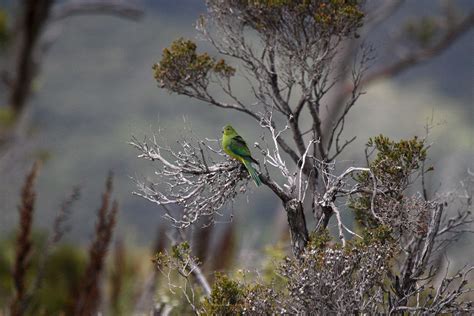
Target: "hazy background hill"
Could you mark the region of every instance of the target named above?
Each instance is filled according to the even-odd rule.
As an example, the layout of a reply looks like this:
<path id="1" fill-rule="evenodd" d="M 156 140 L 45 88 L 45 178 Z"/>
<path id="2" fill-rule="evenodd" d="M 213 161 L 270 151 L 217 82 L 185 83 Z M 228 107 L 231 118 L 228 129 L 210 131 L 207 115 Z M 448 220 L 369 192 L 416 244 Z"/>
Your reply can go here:
<path id="1" fill-rule="evenodd" d="M 251 144 L 259 133 L 259 128 L 244 116 L 217 109 L 181 96 L 171 95 L 156 86 L 150 66 L 160 58 L 162 49 L 178 37 L 196 38 L 193 22 L 204 9 L 203 3 L 195 0 L 161 1 L 144 2 L 146 16 L 137 23 L 102 16 L 78 17 L 62 22 L 62 32 L 44 62 L 41 75 L 36 84 L 30 130 L 32 147 L 9 158 L 8 167 L 3 166 L 0 182 L 0 234 L 8 234 L 17 222 L 16 206 L 23 174 L 35 155 L 41 154 L 49 157 L 40 175 L 38 188 L 39 198 L 35 221 L 41 227 L 48 227 L 62 199 L 77 185 L 82 186 L 82 197 L 74 209 L 73 226 L 67 240 L 81 242 L 88 240 L 94 226 L 96 209 L 107 171 L 111 169 L 115 174 L 115 192 L 120 204 L 118 235 L 126 239 L 149 245 L 155 233 L 162 214 L 157 207 L 131 194 L 135 187 L 129 176 L 143 176 L 152 172 L 151 164 L 138 161 L 135 157 L 137 153 L 127 143 L 131 136 L 149 135 L 161 127 L 171 143 L 177 139 L 182 132 L 184 118 L 197 134 L 203 137 L 218 138 L 222 125 L 231 122 Z M 410 70 L 391 81 L 385 81 L 369 87 L 352 112 L 346 131 L 347 135 L 357 135 L 358 139 L 340 159 L 341 166 L 353 161 L 362 163 L 363 145 L 369 137 L 382 133 L 394 138 L 423 135 L 427 118 L 433 117 L 435 122 L 441 123 L 433 132 L 431 139 L 433 143 L 432 160 L 437 176 L 430 181 L 435 188 L 451 186 L 468 167 L 474 168 L 474 108 L 473 103 L 474 57 L 473 34 L 472 30 L 441 56 Z M 239 241 L 246 244 L 254 244 L 273 229 L 267 215 L 279 210 L 279 203 L 266 188 L 258 188 L 234 205 L 235 220 L 244 223 L 248 233 Z M 379 60 L 389 62 L 395 57 L 386 49 L 391 46 L 389 34 L 408 18 L 431 13 L 433 1 L 420 1 L 410 0 L 407 7 L 376 31 L 369 41 L 375 44 Z M 474 7 L 471 1 L 459 1 L 467 8 Z"/>

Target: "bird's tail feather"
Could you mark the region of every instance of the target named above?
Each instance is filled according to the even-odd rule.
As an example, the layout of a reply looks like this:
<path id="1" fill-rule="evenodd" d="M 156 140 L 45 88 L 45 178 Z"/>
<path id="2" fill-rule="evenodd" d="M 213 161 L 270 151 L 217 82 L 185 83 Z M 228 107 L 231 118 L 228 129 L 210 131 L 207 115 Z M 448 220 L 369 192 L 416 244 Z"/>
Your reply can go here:
<path id="1" fill-rule="evenodd" d="M 250 161 L 244 161 L 244 165 L 248 171 L 250 175 L 254 182 L 255 182 L 256 186 L 258 186 L 262 183 L 260 178 L 257 172 L 253 166 L 252 165 Z"/>

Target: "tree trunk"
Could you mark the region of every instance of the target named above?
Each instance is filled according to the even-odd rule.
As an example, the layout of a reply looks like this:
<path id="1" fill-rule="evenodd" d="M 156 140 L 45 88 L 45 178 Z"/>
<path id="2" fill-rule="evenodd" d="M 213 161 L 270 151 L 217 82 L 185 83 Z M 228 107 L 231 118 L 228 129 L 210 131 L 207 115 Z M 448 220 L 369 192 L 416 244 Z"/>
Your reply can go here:
<path id="1" fill-rule="evenodd" d="M 14 67 L 12 70 L 13 81 L 9 98 L 9 105 L 13 111 L 16 119 L 23 113 L 26 103 L 31 91 L 31 86 L 37 71 L 37 62 L 35 59 L 35 54 L 38 54 L 37 49 L 39 39 L 42 31 L 47 21 L 49 13 L 54 1 L 52 0 L 24 0 L 22 4 L 22 12 L 16 27 L 16 35 L 17 43 L 14 44 L 13 60 Z"/>
<path id="2" fill-rule="evenodd" d="M 284 207 L 287 214 L 288 221 L 290 229 L 292 248 L 295 257 L 300 257 L 304 250 L 307 244 L 308 240 L 308 234 L 304 212 L 302 203 L 296 199 L 292 199 L 284 203 Z"/>

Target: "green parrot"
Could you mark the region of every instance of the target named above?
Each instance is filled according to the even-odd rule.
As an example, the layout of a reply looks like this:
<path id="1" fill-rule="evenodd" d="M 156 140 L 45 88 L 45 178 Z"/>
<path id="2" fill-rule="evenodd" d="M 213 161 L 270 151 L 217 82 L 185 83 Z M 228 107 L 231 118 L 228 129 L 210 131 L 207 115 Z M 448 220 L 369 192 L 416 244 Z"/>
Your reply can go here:
<path id="1" fill-rule="evenodd" d="M 245 167 L 249 173 L 251 177 L 258 187 L 261 183 L 260 177 L 255 169 L 252 165 L 252 163 L 259 164 L 255 159 L 251 157 L 251 153 L 246 143 L 243 138 L 239 135 L 231 125 L 226 125 L 223 129 L 222 148 L 226 154 L 235 159 L 241 162 Z"/>

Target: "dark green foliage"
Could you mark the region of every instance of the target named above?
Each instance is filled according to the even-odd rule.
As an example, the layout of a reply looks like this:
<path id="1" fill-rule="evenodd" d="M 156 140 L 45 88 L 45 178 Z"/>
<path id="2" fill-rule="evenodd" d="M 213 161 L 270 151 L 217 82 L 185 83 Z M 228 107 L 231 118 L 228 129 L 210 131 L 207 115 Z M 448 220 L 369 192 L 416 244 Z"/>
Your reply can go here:
<path id="1" fill-rule="evenodd" d="M 366 146 L 369 150 L 373 150 L 377 151 L 377 155 L 373 161 L 368 164 L 370 168 L 380 182 L 394 190 L 400 191 L 405 189 L 408 184 L 409 178 L 411 174 L 420 168 L 422 162 L 426 160 L 427 148 L 423 140 L 419 140 L 416 136 L 412 139 L 407 140 L 393 141 L 386 137 L 381 135 L 374 138 L 370 138 Z M 367 174 L 364 175 L 367 179 Z"/>
<path id="2" fill-rule="evenodd" d="M 203 307 L 206 315 L 237 315 L 242 313 L 246 294 L 246 287 L 231 279 L 227 276 L 223 274 L 217 273 L 215 279 L 210 297 L 206 298 Z"/>
<path id="3" fill-rule="evenodd" d="M 82 249 L 68 245 L 62 245 L 50 253 L 50 254 L 42 266 L 40 257 L 44 255 L 44 251 L 35 251 L 31 259 L 31 269 L 28 271 L 27 278 L 28 289 L 26 298 L 28 303 L 28 307 L 26 311 L 26 315 L 57 315 L 70 310 L 75 298 L 85 265 L 85 254 Z M 0 242 L 0 310 L 8 304 L 13 292 L 13 285 L 11 275 L 10 276 L 13 262 L 13 239 L 7 239 Z M 46 243 L 45 234 L 33 233 L 34 249 L 45 249 Z M 35 290 L 37 278 L 41 277 L 41 283 L 39 288 Z"/>
<path id="4" fill-rule="evenodd" d="M 224 60 L 216 60 L 208 55 L 207 53 L 199 54 L 196 51 L 196 43 L 181 38 L 174 41 L 170 48 L 164 48 L 161 61 L 153 65 L 154 76 L 162 88 L 166 88 L 172 91 L 178 92 L 188 86 L 195 86 L 204 89 L 208 84 L 209 75 L 214 74 L 219 76 L 228 78 L 234 75 L 235 69 L 227 65 Z"/>
<path id="5" fill-rule="evenodd" d="M 331 236 L 328 230 L 325 229 L 321 230 L 315 231 L 310 234 L 309 247 L 316 249 L 323 249 L 328 245 L 331 240 Z"/>
<path id="6" fill-rule="evenodd" d="M 155 265 L 158 269 L 173 268 L 181 267 L 182 266 L 181 262 L 184 260 L 192 259 L 194 260 L 196 258 L 191 257 L 191 251 L 189 243 L 186 241 L 173 245 L 171 248 L 171 254 L 166 251 L 161 251 L 156 254 L 152 260 Z"/>
<path id="7" fill-rule="evenodd" d="M 315 20 L 319 22 L 326 29 L 333 31 L 339 31 L 342 25 L 347 24 L 347 33 L 348 33 L 362 26 L 362 21 L 364 14 L 360 8 L 359 1 L 355 0 L 330 0 L 328 1 L 321 1 L 317 10 L 315 13 Z"/>
<path id="8" fill-rule="evenodd" d="M 356 222 L 363 227 L 375 227 L 379 224 L 376 220 L 368 211 L 370 208 L 370 196 L 366 195 L 364 196 L 360 196 L 357 198 L 350 199 L 349 206 L 354 212 Z"/>
<path id="9" fill-rule="evenodd" d="M 56 315 L 62 313 L 71 314 L 74 304 L 85 268 L 86 261 L 86 257 L 84 252 L 77 248 L 69 245 L 63 245 L 53 252 L 47 259 L 45 264 L 44 277 L 41 287 L 33 294 L 29 311 L 30 315 L 37 315 L 41 313 L 45 315 Z"/>
<path id="10" fill-rule="evenodd" d="M 349 205 L 355 212 L 357 222 L 363 226 L 368 227 L 375 227 L 378 223 L 371 212 L 372 202 L 379 212 L 381 217 L 385 215 L 394 219 L 394 216 L 401 217 L 397 220 L 416 220 L 410 217 L 406 212 L 407 218 L 402 218 L 404 214 L 394 212 L 400 209 L 408 209 L 418 207 L 419 210 L 425 209 L 429 205 L 422 205 L 423 201 L 405 198 L 404 193 L 408 186 L 412 184 L 416 175 L 422 172 L 421 167 L 427 157 L 427 147 L 424 141 L 415 137 L 408 140 L 393 141 L 382 135 L 372 138 L 368 140 L 366 152 L 376 153 L 374 159 L 370 160 L 368 166 L 375 177 L 379 193 L 383 193 L 383 197 L 379 194 L 372 196 L 373 182 L 372 175 L 368 172 L 361 172 L 354 177 L 360 187 L 360 192 L 356 197 L 352 197 Z M 387 215 L 385 211 L 391 211 L 392 214 Z M 426 171 L 434 170 L 431 168 Z"/>
<path id="11" fill-rule="evenodd" d="M 384 225 L 380 225 L 375 228 L 371 229 L 366 228 L 362 230 L 362 239 L 354 239 L 354 243 L 364 246 L 369 246 L 372 244 L 378 243 L 383 244 L 395 242 L 395 241 L 392 237 L 392 229 L 388 226 Z"/>
<path id="12" fill-rule="evenodd" d="M 362 20 L 364 16 L 358 0 L 235 0 L 230 2 L 230 6 L 240 11 L 250 26 L 259 31 L 269 31 L 280 32 L 284 28 L 286 23 L 283 18 L 291 15 L 299 18 L 302 23 L 306 24 L 306 27 L 318 27 L 321 31 L 337 35 L 347 36 L 362 26 Z"/>
<path id="13" fill-rule="evenodd" d="M 172 246 L 172 255 L 175 259 L 179 259 L 190 255 L 190 247 L 189 243 L 185 241 L 176 245 Z"/>

